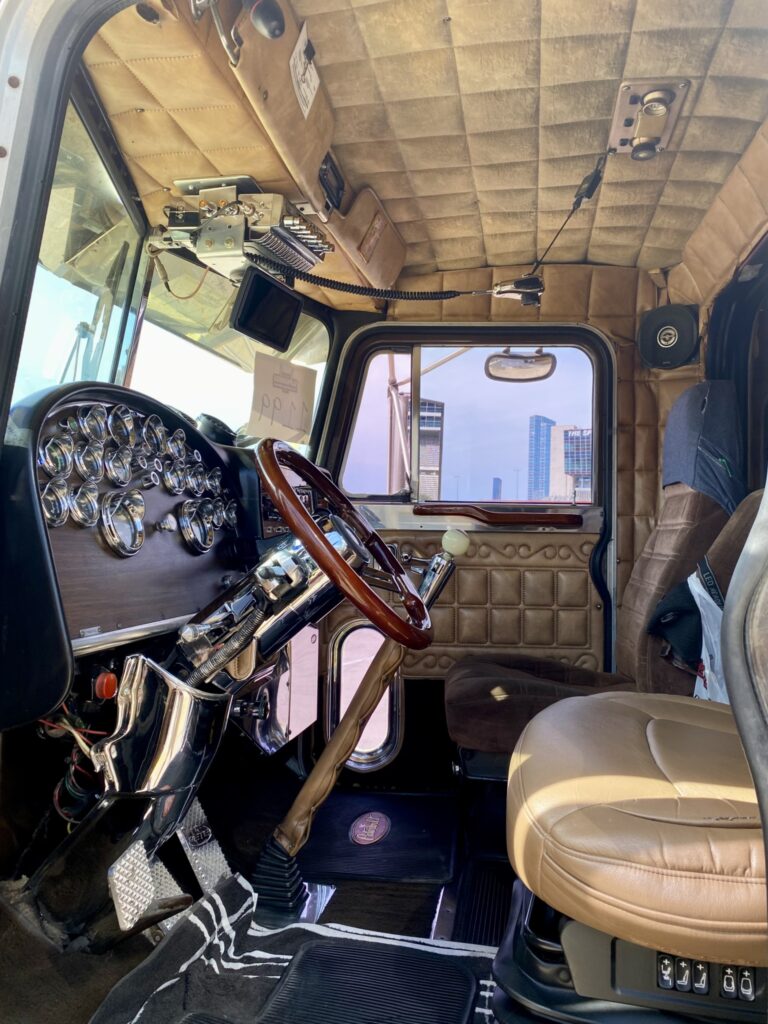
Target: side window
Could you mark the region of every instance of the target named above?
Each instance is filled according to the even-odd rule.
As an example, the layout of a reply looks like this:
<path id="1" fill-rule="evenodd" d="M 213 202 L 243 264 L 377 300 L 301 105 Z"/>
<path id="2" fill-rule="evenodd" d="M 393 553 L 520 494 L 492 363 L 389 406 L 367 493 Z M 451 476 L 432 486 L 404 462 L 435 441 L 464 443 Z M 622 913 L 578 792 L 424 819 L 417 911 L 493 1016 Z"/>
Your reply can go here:
<path id="1" fill-rule="evenodd" d="M 506 354 L 530 356 L 536 345 L 502 348 L 498 346 L 424 346 L 414 350 L 413 356 L 380 352 L 369 361 L 342 476 L 343 488 L 352 495 L 387 496 L 408 493 L 417 501 L 539 503 L 590 503 L 593 499 L 593 404 L 594 365 L 585 351 L 574 346 L 554 346 L 546 351 L 555 357 L 554 369 L 546 378 L 524 380 L 504 377 L 486 372 L 488 357 Z M 416 418 L 414 393 L 418 396 L 418 430 L 414 433 L 411 425 Z M 410 466 L 418 465 L 418 480 L 411 482 Z"/>

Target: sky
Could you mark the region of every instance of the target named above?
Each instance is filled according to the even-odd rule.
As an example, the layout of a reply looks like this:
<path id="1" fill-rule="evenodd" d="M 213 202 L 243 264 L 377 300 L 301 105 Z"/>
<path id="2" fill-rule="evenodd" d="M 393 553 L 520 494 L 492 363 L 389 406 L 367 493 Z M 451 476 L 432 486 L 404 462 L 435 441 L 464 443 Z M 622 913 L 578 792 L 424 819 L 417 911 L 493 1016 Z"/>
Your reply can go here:
<path id="1" fill-rule="evenodd" d="M 577 348 L 557 348 L 557 368 L 549 380 L 527 383 L 494 381 L 485 376 L 484 363 L 489 354 L 500 351 L 503 345 L 472 349 L 421 377 L 421 398 L 445 402 L 441 499 L 448 500 L 490 500 L 493 476 L 502 478 L 501 500 L 525 499 L 527 492 L 528 466 L 528 424 L 531 415 L 542 414 L 561 424 L 588 427 L 592 425 L 592 365 L 587 355 Z M 348 492 L 361 494 L 386 493 L 386 463 L 388 442 L 387 359 L 383 354 L 372 359 L 349 456 L 341 477 Z M 422 370 L 455 349 L 443 347 L 422 350 Z M 410 375 L 408 357 L 397 355 L 397 377 L 402 380 Z"/>

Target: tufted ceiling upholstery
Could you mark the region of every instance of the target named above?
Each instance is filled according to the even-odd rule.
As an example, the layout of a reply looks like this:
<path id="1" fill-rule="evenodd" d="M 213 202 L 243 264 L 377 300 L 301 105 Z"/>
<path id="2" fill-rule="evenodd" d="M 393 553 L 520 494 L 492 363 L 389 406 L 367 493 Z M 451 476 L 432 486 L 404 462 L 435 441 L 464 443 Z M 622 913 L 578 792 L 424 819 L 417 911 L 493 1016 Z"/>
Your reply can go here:
<path id="1" fill-rule="evenodd" d="M 647 164 L 611 157 L 599 196 L 578 212 L 552 252 L 552 260 L 656 267 L 677 264 L 684 245 L 768 112 L 768 2 L 759 0 L 372 0 L 291 0 L 298 19 L 307 18 L 323 81 L 335 111 L 334 151 L 353 186 L 371 185 L 379 194 L 408 245 L 408 273 L 529 263 L 544 248 L 570 206 L 575 188 L 606 146 L 614 102 L 622 78 L 681 76 L 693 81 L 669 150 Z"/>

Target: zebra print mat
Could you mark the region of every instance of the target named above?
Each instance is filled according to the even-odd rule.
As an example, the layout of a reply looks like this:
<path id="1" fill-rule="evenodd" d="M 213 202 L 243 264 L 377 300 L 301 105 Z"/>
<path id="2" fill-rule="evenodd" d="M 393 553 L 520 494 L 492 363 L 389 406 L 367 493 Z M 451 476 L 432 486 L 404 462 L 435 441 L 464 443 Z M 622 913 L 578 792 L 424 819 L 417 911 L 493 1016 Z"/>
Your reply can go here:
<path id="1" fill-rule="evenodd" d="M 236 874 L 189 909 L 148 958 L 115 987 L 91 1020 L 91 1024 L 180 1024 L 188 1014 L 203 1014 L 230 1024 L 256 1024 L 265 1004 L 294 957 L 306 942 L 322 937 L 393 946 L 460 959 L 478 979 L 478 991 L 472 1024 L 492 1024 L 491 999 L 494 987 L 490 972 L 495 948 L 399 936 L 336 925 L 298 924 L 274 931 L 258 925 L 253 918 L 258 897 L 247 881 Z"/>

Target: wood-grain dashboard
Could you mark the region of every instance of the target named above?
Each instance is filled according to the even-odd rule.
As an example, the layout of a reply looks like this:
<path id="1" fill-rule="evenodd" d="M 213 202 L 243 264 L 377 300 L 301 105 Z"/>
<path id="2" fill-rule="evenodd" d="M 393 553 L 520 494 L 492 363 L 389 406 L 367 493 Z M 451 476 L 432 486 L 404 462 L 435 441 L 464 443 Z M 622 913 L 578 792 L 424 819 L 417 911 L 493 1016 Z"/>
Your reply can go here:
<path id="1" fill-rule="evenodd" d="M 253 535 L 242 478 L 249 455 L 211 444 L 186 418 L 140 394 L 112 388 L 90 386 L 81 394 L 71 394 L 48 411 L 37 437 L 37 475 L 41 495 L 52 479 L 65 481 L 69 489 L 70 509 L 62 525 L 52 525 L 50 514 L 44 517 L 69 636 L 76 650 L 108 646 L 115 634 L 142 633 L 190 616 L 211 602 L 223 589 L 233 573 L 244 571 L 244 538 Z M 121 554 L 111 547 L 103 509 L 111 494 L 138 492 L 143 502 L 143 542 L 135 554 Z M 95 465 L 92 481 L 83 472 L 83 460 L 65 455 L 95 441 L 107 456 L 128 445 L 133 453 L 130 480 L 119 486 Z M 182 505 L 188 501 L 199 506 L 200 501 L 216 502 L 217 526 L 210 526 L 211 547 L 196 551 L 182 528 Z M 71 509 L 75 493 L 88 481 L 91 497 L 97 492 L 98 520 L 92 525 L 78 525 Z M 182 463 L 190 470 L 195 488 L 185 483 L 179 494 L 169 490 L 169 466 Z M 135 438 L 111 425 L 116 408 L 126 407 L 133 421 Z M 55 445 L 51 456 L 60 460 L 46 468 L 45 450 L 50 438 L 63 437 L 64 457 Z M 150 417 L 153 426 L 162 425 L 161 439 L 148 444 L 144 430 Z M 102 440 L 97 439 L 99 415 L 87 416 L 94 409 L 107 411 Z M 175 456 L 167 442 L 176 433 Z M 179 449 L 180 431 L 184 434 L 183 455 Z M 222 504 L 229 514 L 226 521 L 221 521 Z M 258 480 L 252 482 L 258 507 Z M 215 480 L 220 474 L 219 493 L 215 493 Z"/>

